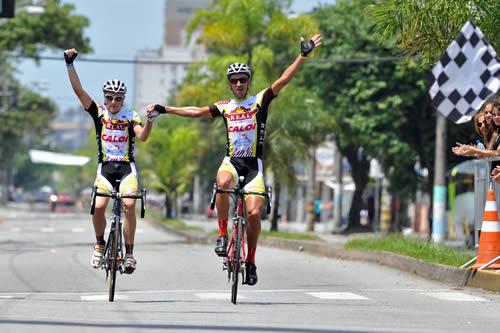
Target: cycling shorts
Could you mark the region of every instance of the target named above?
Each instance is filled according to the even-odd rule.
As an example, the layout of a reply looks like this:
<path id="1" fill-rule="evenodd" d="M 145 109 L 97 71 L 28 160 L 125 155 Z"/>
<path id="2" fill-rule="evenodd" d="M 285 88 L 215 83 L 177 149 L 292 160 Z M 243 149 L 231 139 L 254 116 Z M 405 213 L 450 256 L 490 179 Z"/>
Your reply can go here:
<path id="1" fill-rule="evenodd" d="M 263 171 L 263 163 L 260 158 L 252 157 L 232 157 L 226 156 L 218 170 L 218 173 L 222 171 L 226 171 L 231 173 L 233 177 L 233 187 L 241 175 L 245 177 L 244 187 L 244 191 L 264 193 L 266 192 Z"/>
<path id="2" fill-rule="evenodd" d="M 131 193 L 138 190 L 138 182 L 137 171 L 134 162 L 111 162 L 103 162 L 98 164 L 97 174 L 95 184 L 98 189 L 110 192 L 114 190 L 114 186 L 117 180 L 121 180 L 119 191 L 122 193 Z"/>

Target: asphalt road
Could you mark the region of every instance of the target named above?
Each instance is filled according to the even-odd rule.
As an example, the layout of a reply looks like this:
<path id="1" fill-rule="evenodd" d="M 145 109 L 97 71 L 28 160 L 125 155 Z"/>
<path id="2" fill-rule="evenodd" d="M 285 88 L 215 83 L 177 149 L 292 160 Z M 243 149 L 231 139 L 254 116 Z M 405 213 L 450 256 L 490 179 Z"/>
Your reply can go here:
<path id="1" fill-rule="evenodd" d="M 459 288 L 419 278 L 403 272 L 369 263 L 343 261 L 312 256 L 302 253 L 260 247 L 257 253 L 259 283 L 254 287 L 244 286 L 240 288 L 239 304 L 230 304 L 230 288 L 220 260 L 213 252 L 212 245 L 186 244 L 178 237 L 143 221 L 139 222 L 135 254 L 138 261 L 137 271 L 132 275 L 118 275 L 117 280 L 117 295 L 114 303 L 107 302 L 107 286 L 104 271 L 92 269 L 89 265 L 93 235 L 89 215 L 81 213 L 50 213 L 44 210 L 29 210 L 26 206 L 14 209 L 0 209 L 0 332 L 85 332 L 146 332 L 161 331 L 184 332 L 473 332 L 498 332 L 500 305 L 500 295 L 476 289 Z"/>

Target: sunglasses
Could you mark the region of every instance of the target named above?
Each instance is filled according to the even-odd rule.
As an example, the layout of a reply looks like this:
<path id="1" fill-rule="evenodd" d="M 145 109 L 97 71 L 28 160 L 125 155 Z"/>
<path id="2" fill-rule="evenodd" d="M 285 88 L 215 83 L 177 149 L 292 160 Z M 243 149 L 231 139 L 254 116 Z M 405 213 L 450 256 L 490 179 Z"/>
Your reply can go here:
<path id="1" fill-rule="evenodd" d="M 117 102 L 120 102 L 124 100 L 124 96 L 118 96 L 106 95 L 104 96 L 107 101 L 112 102 L 113 100 Z"/>
<path id="2" fill-rule="evenodd" d="M 248 82 L 248 78 L 232 78 L 234 79 L 229 79 L 229 82 L 234 85 L 236 85 L 239 81 L 242 84 L 246 84 Z"/>

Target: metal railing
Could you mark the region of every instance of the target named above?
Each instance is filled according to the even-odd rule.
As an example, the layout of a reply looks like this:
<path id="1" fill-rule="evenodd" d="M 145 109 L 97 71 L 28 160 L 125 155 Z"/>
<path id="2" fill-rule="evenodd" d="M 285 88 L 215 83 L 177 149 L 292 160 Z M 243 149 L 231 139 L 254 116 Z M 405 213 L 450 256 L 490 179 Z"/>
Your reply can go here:
<path id="1" fill-rule="evenodd" d="M 462 266 L 462 268 L 469 266 L 476 261 L 478 253 L 480 232 L 481 232 L 487 192 L 490 188 L 494 189 L 497 207 L 500 207 L 500 185 L 492 182 L 491 179 L 491 172 L 493 163 L 498 161 L 498 165 L 500 165 L 500 157 L 493 158 L 481 159 L 474 160 L 474 249 L 476 257 Z M 484 269 L 496 261 L 493 261 L 480 267 L 479 270 Z"/>

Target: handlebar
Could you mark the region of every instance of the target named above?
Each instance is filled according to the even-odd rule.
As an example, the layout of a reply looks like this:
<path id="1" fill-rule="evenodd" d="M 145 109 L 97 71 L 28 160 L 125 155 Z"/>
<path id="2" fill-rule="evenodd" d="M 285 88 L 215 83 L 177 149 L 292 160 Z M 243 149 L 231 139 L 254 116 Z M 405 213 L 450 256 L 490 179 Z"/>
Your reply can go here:
<path id="1" fill-rule="evenodd" d="M 264 196 L 266 201 L 266 214 L 270 214 L 271 210 L 271 191 L 269 187 L 267 192 L 258 192 L 246 191 L 242 189 L 239 185 L 232 189 L 225 189 L 217 188 L 217 184 L 214 182 L 210 206 L 211 210 L 214 210 L 215 206 L 215 201 L 217 193 L 221 193 L 234 194 L 238 196 L 251 195 L 257 195 Z"/>
<path id="2" fill-rule="evenodd" d="M 90 214 L 93 215 L 95 211 L 96 197 L 100 196 L 101 197 L 108 197 L 114 199 L 141 199 L 141 218 L 144 218 L 145 214 L 145 207 L 146 195 L 147 191 L 143 188 L 139 194 L 122 194 L 116 191 L 108 192 L 97 192 L 97 186 L 94 186 L 92 189 Z"/>

